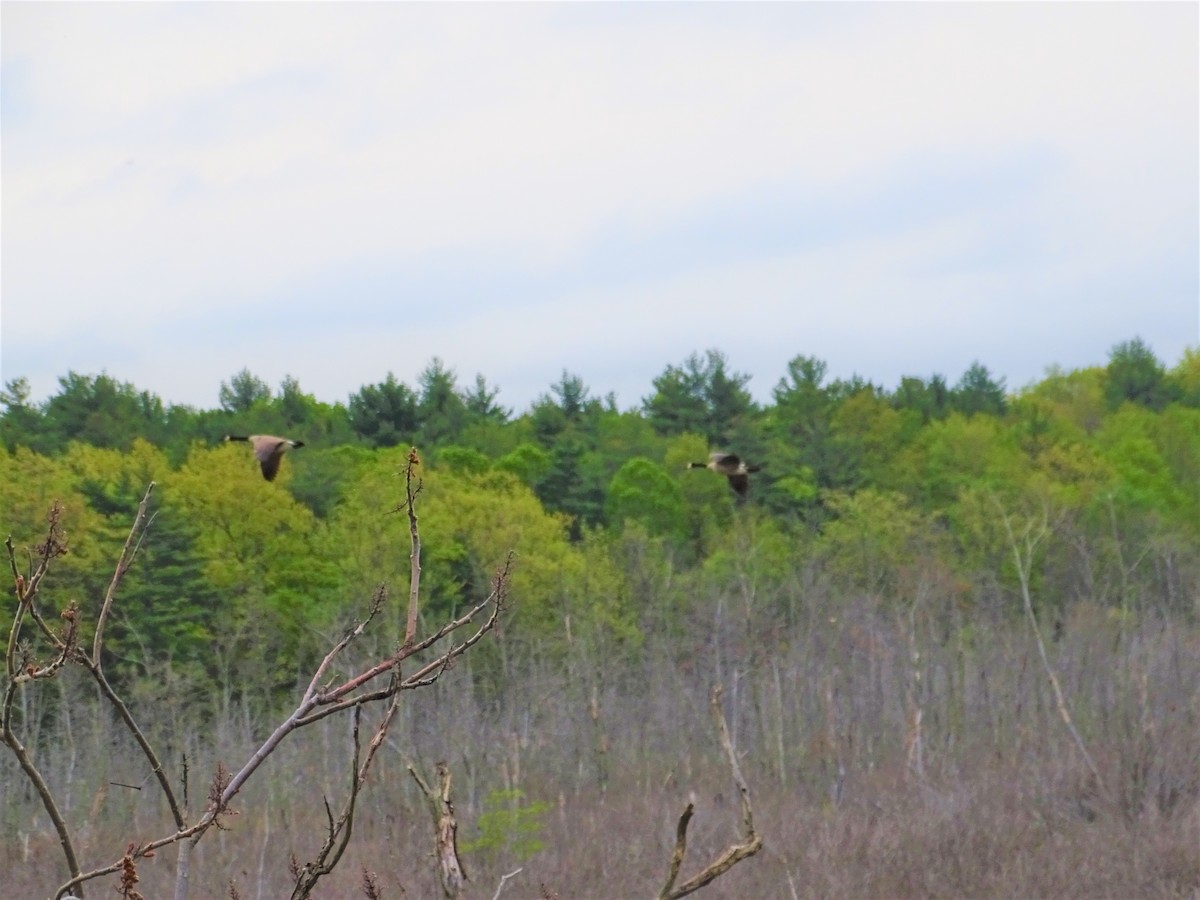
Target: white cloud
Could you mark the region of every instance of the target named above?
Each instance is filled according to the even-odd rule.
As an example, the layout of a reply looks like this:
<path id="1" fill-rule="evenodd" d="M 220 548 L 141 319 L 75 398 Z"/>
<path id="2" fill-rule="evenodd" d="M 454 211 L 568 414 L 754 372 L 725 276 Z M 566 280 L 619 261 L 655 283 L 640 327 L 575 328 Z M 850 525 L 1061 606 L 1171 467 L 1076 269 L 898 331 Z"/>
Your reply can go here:
<path id="1" fill-rule="evenodd" d="M 638 6 L 339 4 L 15 4 L 4 8 L 5 105 L 20 103 L 21 116 L 4 115 L 4 377 L 29 373 L 43 392 L 68 368 L 116 371 L 116 348 L 154 338 L 169 356 L 146 355 L 135 382 L 172 398 L 202 403 L 241 364 L 281 366 L 328 400 L 387 372 L 391 342 L 372 334 L 371 302 L 392 307 L 396 292 L 353 298 L 361 335 L 347 323 L 344 347 L 329 346 L 329 330 L 305 339 L 302 318 L 340 298 L 298 298 L 305 284 L 388 262 L 399 276 L 445 258 L 477 277 L 476 302 L 485 302 L 498 266 L 555 285 L 472 320 L 458 308 L 407 343 L 447 357 L 468 378 L 477 369 L 496 382 L 539 361 L 550 381 L 580 358 L 612 356 L 609 340 L 653 374 L 695 348 L 744 346 L 747 370 L 777 356 L 793 319 L 802 338 L 820 313 L 815 352 L 867 371 L 878 323 L 907 322 L 927 339 L 925 370 L 945 370 L 972 337 L 966 301 L 1018 321 L 1043 314 L 1053 284 L 1065 304 L 1111 273 L 1159 280 L 1197 238 L 1197 10 L 1191 5 L 1041 4 Z M 843 230 L 812 249 L 801 242 L 755 254 L 755 222 L 735 255 L 710 242 L 689 252 L 671 235 L 773 196 L 819 199 Z M 571 280 L 595 275 L 596 241 L 614 235 L 676 257 L 623 275 L 617 258 L 602 285 Z M 190 345 L 250 308 L 276 309 L 289 323 L 286 348 L 271 333 L 225 334 L 219 348 Z M 999 196 L 992 179 L 1031 158 L 1049 161 L 1012 199 Z M 904 186 L 957 187 L 964 197 L 941 213 L 887 204 L 924 204 Z M 731 297 L 755 297 L 752 325 L 733 333 L 714 310 Z M 1175 298 L 1143 331 L 1189 337 Z M 36 357 L 21 346 L 80 347 L 85 333 L 91 352 Z M 950 272 L 1008 246 L 1012 258 Z M 802 316 L 791 306 L 800 295 L 816 307 Z M 942 170 L 962 173 L 961 184 L 936 180 Z M 1175 281 L 1195 286 L 1196 263 Z M 480 365 L 451 360 L 453 346 Z"/>

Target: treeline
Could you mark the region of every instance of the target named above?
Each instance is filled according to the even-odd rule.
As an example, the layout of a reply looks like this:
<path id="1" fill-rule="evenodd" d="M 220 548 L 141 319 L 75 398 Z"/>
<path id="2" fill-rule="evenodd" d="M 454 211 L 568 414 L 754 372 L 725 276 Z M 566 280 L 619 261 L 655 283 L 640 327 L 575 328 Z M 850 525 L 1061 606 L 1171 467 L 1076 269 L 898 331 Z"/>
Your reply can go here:
<path id="1" fill-rule="evenodd" d="M 1077 599 L 1129 613 L 1159 609 L 1193 615 L 1200 560 L 1200 351 L 1191 348 L 1170 369 L 1138 338 L 1113 347 L 1106 365 L 1072 371 L 1051 370 L 1040 382 L 1014 393 L 978 363 L 952 385 L 940 376 L 904 378 L 893 392 L 859 378 L 828 380 L 822 360 L 798 355 L 761 406 L 716 349 L 666 367 L 638 410 L 622 410 L 568 372 L 521 415 L 503 407 L 483 375 L 466 387 L 436 358 L 411 387 L 389 376 L 334 405 L 319 402 L 288 377 L 277 392 L 246 370 L 221 385 L 217 410 L 177 406 L 106 376 L 66 375 L 49 401 L 31 404 L 25 379 L 10 380 L 0 398 L 0 511 L 17 547 L 35 543 L 51 502 L 61 500 L 72 545 L 55 581 L 62 597 L 98 603 L 137 502 L 153 479 L 155 519 L 123 591 L 111 641 L 114 670 L 195 686 L 219 683 L 228 702 L 239 684 L 291 684 L 323 641 L 380 580 L 402 585 L 407 559 L 407 523 L 389 513 L 401 495 L 396 477 L 410 444 L 421 448 L 425 484 L 420 506 L 430 623 L 478 597 L 508 548 L 517 550 L 516 608 L 507 645 L 549 647 L 585 636 L 634 649 L 649 629 L 671 629 L 698 593 L 756 598 L 756 616 L 781 625 L 803 614 L 804 591 L 818 579 L 852 594 L 897 603 L 932 578 L 955 608 L 1013 602 L 1013 532 L 1044 521 L 1049 536 L 1037 548 L 1038 601 L 1056 618 Z M 263 481 L 244 446 L 221 445 L 224 433 L 278 433 L 306 441 L 273 484 Z M 715 447 L 763 463 L 746 504 L 738 504 L 723 478 L 685 468 Z"/>

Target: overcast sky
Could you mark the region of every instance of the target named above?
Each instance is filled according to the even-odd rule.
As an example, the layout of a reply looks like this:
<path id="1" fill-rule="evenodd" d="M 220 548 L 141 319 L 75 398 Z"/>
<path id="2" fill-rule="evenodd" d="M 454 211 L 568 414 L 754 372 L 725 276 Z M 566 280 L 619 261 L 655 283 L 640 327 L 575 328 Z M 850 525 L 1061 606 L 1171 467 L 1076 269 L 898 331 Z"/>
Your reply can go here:
<path id="1" fill-rule="evenodd" d="M 1043 376 L 1046 367 L 1103 365 L 1113 344 L 1140 335 L 1168 366 L 1200 341 L 1200 5 L 1195 3 L 1061 4 L 448 4 L 4 3 L 0 11 L 2 51 L 2 379 L 25 376 L 43 400 L 67 372 L 106 373 L 175 402 L 215 408 L 220 384 L 245 366 L 274 387 L 289 373 L 321 401 L 334 402 L 393 373 L 408 384 L 437 355 L 468 385 L 481 372 L 518 413 L 568 370 L 627 409 L 652 392 L 652 379 L 696 350 L 720 348 L 762 401 L 800 353 L 825 359 L 831 377 L 863 376 L 892 389 L 902 375 L 958 377 L 977 359 L 1015 390 Z"/>

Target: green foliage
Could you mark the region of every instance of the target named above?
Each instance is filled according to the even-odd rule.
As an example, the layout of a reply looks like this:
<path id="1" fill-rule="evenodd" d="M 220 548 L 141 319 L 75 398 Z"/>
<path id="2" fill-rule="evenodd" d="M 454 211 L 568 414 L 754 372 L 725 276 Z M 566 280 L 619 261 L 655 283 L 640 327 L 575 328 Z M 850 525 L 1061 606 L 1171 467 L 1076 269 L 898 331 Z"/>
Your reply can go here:
<path id="1" fill-rule="evenodd" d="M 1002 416 L 1007 408 L 1004 385 L 1004 379 L 994 380 L 985 366 L 976 361 L 971 365 L 951 392 L 950 403 L 953 409 L 968 416 L 980 413 Z"/>
<path id="2" fill-rule="evenodd" d="M 424 628 L 486 597 L 495 568 L 517 551 L 508 637 L 552 655 L 567 636 L 611 655 L 676 632 L 694 593 L 739 599 L 751 619 L 759 609 L 799 622 L 814 599 L 796 586 L 814 577 L 863 595 L 902 596 L 916 573 L 940 572 L 979 593 L 1014 591 L 1011 550 L 1000 511 L 1052 522 L 1034 576 L 1038 589 L 1128 609 L 1150 597 L 1183 606 L 1200 558 L 1200 353 L 1190 348 L 1169 371 L 1136 339 L 1115 346 L 1107 365 L 1074 370 L 1048 369 L 1044 378 L 1010 396 L 981 363 L 974 363 L 952 389 L 941 377 L 905 378 L 892 394 L 857 377 L 829 381 L 823 360 L 794 356 L 764 409 L 752 404 L 742 376 L 714 349 L 667 368 L 640 409 L 620 411 L 567 370 L 526 412 L 514 418 L 482 375 L 461 391 L 454 372 L 435 357 L 412 390 L 391 376 L 352 395 L 347 406 L 320 403 L 289 375 L 275 392 L 244 368 L 221 388 L 219 409 L 165 408 L 158 398 L 107 377 L 67 373 L 56 396 L 35 404 L 25 379 L 11 379 L 0 396 L 0 514 L 20 556 L 41 538 L 50 504 L 61 500 L 70 551 L 55 568 L 51 606 L 78 599 L 87 615 L 98 607 L 138 502 L 153 479 L 152 522 L 110 625 L 109 665 L 117 678 L 167 677 L 181 685 L 287 684 L 326 635 L 366 601 L 381 580 L 406 596 L 410 544 L 400 474 L 411 442 L 421 441 Z M 265 483 L 245 448 L 220 445 L 222 433 L 283 433 L 306 441 L 273 483 Z M 686 466 L 725 448 L 765 467 L 753 476 L 749 499 L 739 503 L 725 478 Z M 400 628 L 404 604 L 397 599 L 386 608 L 388 635 Z"/>
<path id="3" fill-rule="evenodd" d="M 666 473 L 660 465 L 642 457 L 635 457 L 624 464 L 610 482 L 605 503 L 605 515 L 608 522 L 617 525 L 629 520 L 640 522 L 651 535 L 683 537 L 685 530 L 685 516 L 682 493 L 679 484 Z"/>
<path id="4" fill-rule="evenodd" d="M 420 392 L 417 408 L 417 414 L 420 424 L 417 442 L 421 447 L 456 441 L 466 424 L 468 417 L 467 407 L 457 389 L 456 372 L 446 367 L 440 358 L 434 357 L 418 377 Z"/>
<path id="5" fill-rule="evenodd" d="M 390 371 L 383 383 L 365 386 L 350 396 L 348 410 L 350 425 L 355 432 L 373 446 L 390 447 L 415 439 L 419 423 L 417 395 L 406 385 L 398 381 Z"/>
<path id="6" fill-rule="evenodd" d="M 778 520 L 757 511 L 748 511 L 736 518 L 720 543 L 712 551 L 703 562 L 703 573 L 708 582 L 736 597 L 748 616 L 752 615 L 756 606 L 769 606 L 771 615 L 780 612 L 781 599 L 788 596 L 787 584 L 795 576 L 795 566 L 799 549 L 808 550 L 803 539 L 786 531 Z M 794 617 L 794 609 L 785 609 L 788 621 Z"/>
<path id="7" fill-rule="evenodd" d="M 544 847 L 541 836 L 544 826 L 542 819 L 551 806 L 544 802 L 526 803 L 524 792 L 514 789 L 492 791 L 484 799 L 482 812 L 476 824 L 477 838 L 460 842 L 459 849 L 464 853 L 478 853 L 488 858 L 489 862 L 498 858 L 505 860 L 510 864 L 523 864 Z"/>
<path id="8" fill-rule="evenodd" d="M 1169 385 L 1168 389 L 1173 395 L 1178 397 L 1180 403 L 1193 408 L 1200 408 L 1200 347 L 1190 347 L 1185 349 L 1179 363 L 1168 373 Z"/>
<path id="9" fill-rule="evenodd" d="M 719 541 L 719 535 L 732 519 L 735 501 L 726 478 L 701 469 L 688 469 L 691 462 L 706 462 L 709 450 L 707 440 L 691 433 L 674 438 L 669 444 L 664 459 L 667 472 L 678 472 L 686 517 L 685 522 L 686 536 L 696 556 L 702 556 L 708 544 Z"/>
<path id="10" fill-rule="evenodd" d="M 158 442 L 164 437 L 166 415 L 161 399 L 144 391 L 140 392 L 131 384 L 118 382 L 107 375 L 86 376 L 71 372 L 60 380 L 61 391 L 46 403 L 42 446 L 62 450 L 71 440 L 106 448 L 128 449 L 139 436 Z"/>
<path id="11" fill-rule="evenodd" d="M 292 498 L 286 490 L 291 468 L 284 466 L 275 482 L 266 482 L 242 447 L 226 445 L 216 449 L 195 446 L 183 467 L 162 486 L 197 532 L 195 547 L 204 556 L 204 580 L 220 595 L 220 661 L 222 681 L 287 685 L 305 663 L 305 652 L 315 636 L 313 630 L 329 620 L 342 590 L 322 529 L 312 511 Z"/>
<path id="12" fill-rule="evenodd" d="M 893 405 L 899 410 L 906 413 L 918 426 L 944 418 L 951 409 L 951 395 L 944 378 L 936 374 L 926 381 L 918 377 L 908 376 L 903 377 L 893 397 Z"/>
<path id="13" fill-rule="evenodd" d="M 7 382 L 4 391 L 0 391 L 0 403 L 3 407 L 3 411 L 0 415 L 0 445 L 11 452 L 19 446 L 38 447 L 41 442 L 37 439 L 43 429 L 41 412 L 30 403 L 30 385 L 26 378 L 20 377 Z"/>
<path id="14" fill-rule="evenodd" d="M 512 580 L 513 620 L 518 625 L 539 632 L 558 630 L 564 594 L 573 574 L 581 572 L 582 561 L 568 539 L 568 523 L 565 517 L 547 512 L 530 489 L 507 472 L 470 473 L 438 469 L 425 472 L 421 521 L 423 544 L 426 548 L 425 582 L 428 587 L 426 612 L 439 620 L 483 599 L 489 591 L 492 575 L 511 549 L 519 561 Z"/>
<path id="15" fill-rule="evenodd" d="M 523 443 L 497 461 L 495 467 L 500 470 L 510 472 L 527 485 L 532 486 L 544 479 L 551 466 L 551 457 L 545 450 L 531 443 Z"/>
<path id="16" fill-rule="evenodd" d="M 471 388 L 462 393 L 462 399 L 470 420 L 479 423 L 490 423 L 501 425 L 508 421 L 512 411 L 495 402 L 500 389 L 489 385 L 482 374 L 477 374 Z"/>
<path id="17" fill-rule="evenodd" d="M 1106 372 L 1105 396 L 1110 409 L 1115 409 L 1123 403 L 1129 402 L 1159 411 L 1169 399 L 1164 368 L 1147 345 L 1139 337 L 1113 346 Z"/>
<path id="18" fill-rule="evenodd" d="M 307 444 L 301 451 L 289 454 L 285 466 L 291 471 L 291 478 L 281 482 L 295 499 L 309 508 L 318 518 L 327 519 L 366 465 L 372 460 L 371 451 L 358 445 L 343 445 L 324 447 Z"/>
<path id="19" fill-rule="evenodd" d="M 221 408 L 230 413 L 242 413 L 269 402 L 272 396 L 268 384 L 243 368 L 231 378 L 229 382 L 222 382 L 218 394 Z"/>
<path id="20" fill-rule="evenodd" d="M 908 447 L 897 462 L 896 481 L 909 496 L 916 498 L 928 510 L 945 509 L 952 505 L 964 487 L 985 486 L 1003 494 L 1020 482 L 1024 463 L 1015 431 L 994 417 L 984 416 L 965 417 L 954 412 L 945 419 L 933 421 L 921 431 L 919 438 Z"/>
<path id="21" fill-rule="evenodd" d="M 476 474 L 484 472 L 491 468 L 491 462 L 486 455 L 470 448 L 450 445 L 437 450 L 436 463 L 449 469 Z"/>
<path id="22" fill-rule="evenodd" d="M 857 590 L 874 594 L 896 587 L 904 567 L 912 567 L 921 556 L 933 549 L 938 531 L 927 516 L 913 506 L 904 494 L 865 488 L 853 494 L 834 492 L 826 496 L 826 504 L 834 517 L 824 525 L 818 548 L 836 578 L 842 583 Z"/>
<path id="23" fill-rule="evenodd" d="M 644 401 L 643 407 L 650 422 L 659 434 L 670 435 L 692 433 L 704 435 L 714 445 L 725 446 L 731 442 L 740 424 L 753 414 L 754 406 L 751 396 L 745 388 L 751 376 L 726 370 L 727 358 L 719 351 L 711 348 L 703 356 L 693 353 L 679 366 L 670 365 L 653 383 L 656 392 Z"/>
<path id="24" fill-rule="evenodd" d="M 843 461 L 842 466 L 847 486 L 871 485 L 882 487 L 890 486 L 895 474 L 892 470 L 893 462 L 905 445 L 906 439 L 903 415 L 892 407 L 871 387 L 852 393 L 838 404 L 832 415 L 830 424 L 832 445 Z M 815 484 L 804 488 L 810 497 Z"/>
<path id="25" fill-rule="evenodd" d="M 1101 456 L 1113 467 L 1114 479 L 1110 489 L 1111 495 L 1121 506 L 1139 514 L 1158 516 L 1195 533 L 1200 531 L 1200 493 L 1197 488 L 1200 464 L 1200 411 L 1178 406 L 1161 415 L 1127 404 L 1107 419 L 1097 438 Z"/>

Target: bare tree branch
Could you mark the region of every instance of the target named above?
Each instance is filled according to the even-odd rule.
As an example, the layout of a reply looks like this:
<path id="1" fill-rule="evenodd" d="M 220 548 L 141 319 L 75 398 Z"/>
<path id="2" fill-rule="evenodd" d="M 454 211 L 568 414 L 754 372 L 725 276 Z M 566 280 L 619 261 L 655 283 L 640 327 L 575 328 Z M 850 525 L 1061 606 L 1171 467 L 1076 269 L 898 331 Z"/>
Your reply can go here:
<path id="1" fill-rule="evenodd" d="M 92 662 L 97 672 L 102 671 L 101 653 L 105 628 L 118 587 L 123 577 L 131 566 L 140 543 L 136 539 L 143 528 L 146 517 L 146 510 L 151 494 L 155 487 L 155 482 L 151 481 L 139 505 L 128 536 L 122 550 L 103 601 L 97 621 L 93 643 Z"/>
<path id="2" fill-rule="evenodd" d="M 493 900 L 499 900 L 501 894 L 507 882 L 523 871 L 524 867 L 520 867 L 509 873 L 502 875 L 492 899 Z"/>
<path id="3" fill-rule="evenodd" d="M 423 485 L 422 481 L 418 480 L 415 489 L 413 485 L 414 473 L 419 462 L 416 447 L 410 449 L 405 471 L 406 489 L 406 507 L 410 530 L 411 543 L 410 566 L 410 595 L 403 646 L 408 647 L 415 641 L 418 615 L 418 602 L 420 575 L 420 541 L 417 516 L 415 510 L 415 500 Z"/>
<path id="4" fill-rule="evenodd" d="M 68 608 L 71 615 L 67 640 L 55 636 L 36 612 L 35 601 L 40 585 L 52 561 L 66 553 L 66 539 L 60 525 L 62 505 L 56 500 L 48 515 L 47 539 L 38 547 L 38 563 L 30 568 L 28 577 L 23 577 L 18 570 L 11 535 L 5 541 L 18 603 L 7 646 L 6 663 L 7 684 L 0 714 L 0 738 L 12 751 L 25 775 L 34 787 L 54 827 L 70 873 L 77 877 L 81 870 L 70 832 L 50 788 L 24 745 L 13 730 L 12 717 L 15 698 L 22 681 L 53 676 L 75 648 L 77 606 L 73 604 Z M 39 667 L 30 660 L 25 662 L 19 675 L 17 660 L 17 644 L 26 611 L 38 622 L 40 630 L 52 640 L 59 652 L 55 661 L 48 665 Z"/>
<path id="5" fill-rule="evenodd" d="M 350 794 L 343 812 L 335 824 L 327 800 L 325 804 L 328 821 L 328 837 L 315 861 L 301 866 L 296 886 L 291 895 L 292 900 L 302 900 L 310 896 L 321 876 L 331 873 L 340 860 L 351 836 L 355 806 L 366 771 L 359 772 L 360 746 L 359 732 L 361 719 L 361 706 L 354 709 L 352 734 L 354 745 Z"/>
<path id="6" fill-rule="evenodd" d="M 455 900 L 461 895 L 467 876 L 458 855 L 457 840 L 457 824 L 453 805 L 450 798 L 451 775 L 446 762 L 439 762 L 437 766 L 439 788 L 436 792 L 425 782 L 410 761 L 406 767 L 425 795 L 434 824 L 436 855 L 439 861 L 439 877 L 444 896 L 450 900 Z"/>
<path id="7" fill-rule="evenodd" d="M 1019 581 L 1025 613 L 1035 640 L 1040 660 L 1053 692 L 1057 711 L 1094 779 L 1100 794 L 1107 800 L 1111 799 L 1100 773 L 1074 723 L 1058 678 L 1050 661 L 1033 606 L 1030 587 L 1034 559 L 1038 546 L 1048 535 L 1050 528 L 1048 511 L 1043 507 L 1040 518 L 1028 519 L 1018 539 L 1010 517 L 1001 505 L 998 498 L 993 495 L 993 500 L 1005 525 Z"/>
<path id="8" fill-rule="evenodd" d="M 674 900 L 692 893 L 710 883 L 744 859 L 757 853 L 763 846 L 762 838 L 755 832 L 749 790 L 740 769 L 721 704 L 722 688 L 719 684 L 712 689 L 710 707 L 722 746 L 729 762 L 733 778 L 741 799 L 743 840 L 732 844 L 700 872 L 677 887 L 674 885 L 686 851 L 686 832 L 694 811 L 694 804 L 688 804 L 678 822 L 676 843 L 666 883 L 658 895 L 658 900 Z"/>
<path id="9" fill-rule="evenodd" d="M 410 453 L 405 499 L 412 543 L 409 615 L 405 635 L 396 652 L 335 686 L 321 684 L 337 658 L 370 625 L 385 605 L 387 594 L 383 585 L 374 594 L 367 615 L 336 642 L 319 664 L 296 707 L 233 774 L 219 764 L 204 812 L 190 825 L 177 802 L 164 769 L 124 701 L 110 685 L 102 669 L 103 633 L 122 579 L 131 566 L 150 521 L 145 513 L 154 485 L 152 481 L 139 506 L 103 602 L 90 655 L 77 649 L 77 608 L 71 606 L 63 617 L 69 621 L 63 635 L 53 631 L 40 615 L 34 599 L 51 560 L 67 551 L 59 524 L 60 504 L 51 509 L 49 536 L 31 559 L 28 577 L 20 574 L 11 540 L 6 542 L 18 600 L 18 612 L 9 638 L 6 670 L 9 675 L 2 714 L 4 742 L 12 748 L 31 782 L 38 789 L 59 832 L 71 877 L 55 893 L 59 898 L 98 877 L 121 871 L 131 892 L 135 882 L 127 879 L 138 859 L 152 856 L 160 847 L 179 844 L 174 898 L 186 900 L 191 851 L 210 828 L 223 828 L 222 817 L 237 813 L 230 805 L 246 782 L 289 734 L 330 714 L 354 707 L 353 779 L 350 794 L 340 816 L 335 820 L 327 803 L 328 837 L 314 862 L 297 869 L 296 897 L 308 897 L 319 878 L 339 864 L 351 835 L 355 804 L 377 752 L 398 709 L 400 692 L 432 684 L 487 633 L 497 626 L 500 612 L 506 607 L 513 556 L 511 552 L 495 576 L 489 595 L 461 616 L 446 623 L 424 639 L 416 639 L 420 541 L 414 504 L 422 486 L 412 481 L 417 460 L 415 450 Z M 140 746 L 167 799 L 176 825 L 172 833 L 130 847 L 119 860 L 82 872 L 65 823 L 55 807 L 53 796 L 10 727 L 13 698 L 18 682 L 53 676 L 67 661 L 76 661 L 88 670 Z M 57 651 L 51 663 L 18 665 L 17 640 L 26 614 Z M 400 664 L 406 659 L 438 645 L 455 632 L 472 624 L 489 605 L 491 614 L 466 638 L 451 645 L 406 677 L 401 677 Z M 359 725 L 362 705 L 392 699 L 360 765 Z M 390 674 L 388 685 L 366 693 L 355 692 L 383 674 Z M 444 791 L 449 804 L 448 772 Z"/>

